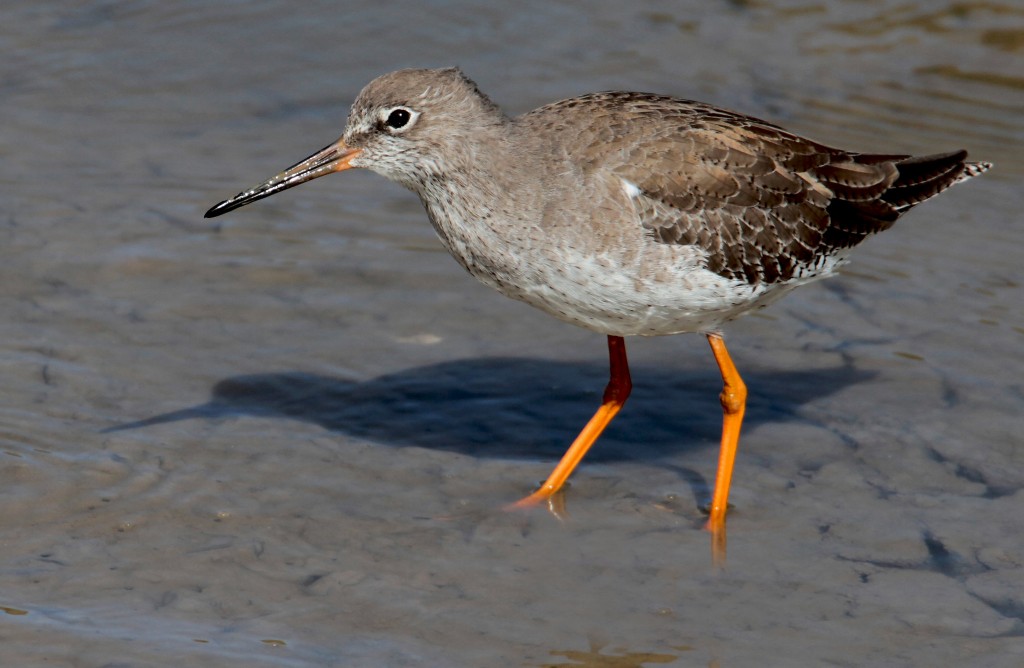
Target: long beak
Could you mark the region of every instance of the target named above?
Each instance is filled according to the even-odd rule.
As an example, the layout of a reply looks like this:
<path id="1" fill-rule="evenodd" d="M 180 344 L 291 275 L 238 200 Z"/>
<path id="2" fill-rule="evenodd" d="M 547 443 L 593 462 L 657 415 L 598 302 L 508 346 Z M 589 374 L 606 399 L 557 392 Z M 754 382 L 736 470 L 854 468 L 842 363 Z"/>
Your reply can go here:
<path id="1" fill-rule="evenodd" d="M 210 208 L 205 214 L 205 218 L 215 217 L 276 193 L 327 174 L 352 168 L 351 161 L 361 153 L 362 149 L 347 147 L 341 139 L 319 151 L 252 189 L 245 191 Z"/>

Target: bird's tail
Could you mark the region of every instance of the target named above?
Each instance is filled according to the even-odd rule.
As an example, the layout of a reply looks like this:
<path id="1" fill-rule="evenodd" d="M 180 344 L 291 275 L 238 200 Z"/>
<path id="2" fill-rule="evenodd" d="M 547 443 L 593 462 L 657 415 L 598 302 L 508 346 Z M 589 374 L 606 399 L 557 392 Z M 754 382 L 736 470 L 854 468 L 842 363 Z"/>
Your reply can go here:
<path id="1" fill-rule="evenodd" d="M 908 157 L 894 162 L 899 175 L 881 198 L 892 205 L 898 211 L 902 212 L 936 195 L 955 184 L 981 174 L 991 168 L 992 164 L 988 162 L 968 162 L 966 150 L 916 157 Z"/>
<path id="2" fill-rule="evenodd" d="M 954 183 L 958 183 L 969 179 L 979 175 L 987 171 L 993 167 L 993 163 L 985 161 L 979 161 L 975 162 L 969 162 L 965 163 L 963 171 Z"/>

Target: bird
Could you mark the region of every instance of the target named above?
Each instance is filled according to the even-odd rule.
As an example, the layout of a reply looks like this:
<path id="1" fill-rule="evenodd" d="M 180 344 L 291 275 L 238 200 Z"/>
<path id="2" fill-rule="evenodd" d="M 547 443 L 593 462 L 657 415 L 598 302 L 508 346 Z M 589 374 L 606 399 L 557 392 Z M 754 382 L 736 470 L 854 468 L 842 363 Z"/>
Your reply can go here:
<path id="1" fill-rule="evenodd" d="M 714 488 L 706 525 L 723 554 L 729 492 L 748 392 L 724 342 L 723 324 L 765 306 L 799 286 L 834 274 L 855 246 L 890 227 L 911 208 L 991 168 L 990 162 L 968 161 L 965 149 L 923 156 L 853 152 L 821 144 L 754 117 L 699 102 L 651 93 L 612 91 L 573 96 L 511 118 L 457 67 L 437 69 L 403 69 L 379 76 L 364 87 L 353 103 L 341 138 L 266 181 L 210 208 L 204 216 L 215 217 L 326 174 L 357 168 L 368 169 L 413 191 L 419 198 L 442 245 L 469 274 L 505 296 L 525 302 L 561 320 L 607 336 L 609 377 L 600 406 L 540 488 L 512 505 L 526 508 L 552 499 L 629 397 L 632 385 L 624 337 L 700 333 L 707 338 L 722 378 L 722 431 Z"/>

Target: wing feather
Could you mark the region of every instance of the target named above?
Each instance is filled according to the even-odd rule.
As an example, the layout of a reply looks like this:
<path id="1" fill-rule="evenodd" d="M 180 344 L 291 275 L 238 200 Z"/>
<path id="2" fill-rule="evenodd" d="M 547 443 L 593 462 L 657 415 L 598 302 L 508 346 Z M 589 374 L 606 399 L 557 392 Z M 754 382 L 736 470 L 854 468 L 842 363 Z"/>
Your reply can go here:
<path id="1" fill-rule="evenodd" d="M 902 213 L 953 184 L 989 169 L 989 163 L 967 163 L 965 151 L 920 157 L 903 155 L 861 154 L 839 150 L 802 138 L 770 123 L 700 103 L 650 94 L 613 92 L 588 95 L 542 107 L 526 116 L 528 121 L 563 127 L 571 117 L 578 125 L 561 128 L 579 134 L 580 141 L 566 144 L 564 150 L 581 152 L 572 161 L 625 182 L 639 223 L 658 243 L 694 245 L 703 251 L 708 269 L 726 277 L 756 283 L 776 283 L 813 275 L 827 265 L 826 260 L 891 226 Z"/>

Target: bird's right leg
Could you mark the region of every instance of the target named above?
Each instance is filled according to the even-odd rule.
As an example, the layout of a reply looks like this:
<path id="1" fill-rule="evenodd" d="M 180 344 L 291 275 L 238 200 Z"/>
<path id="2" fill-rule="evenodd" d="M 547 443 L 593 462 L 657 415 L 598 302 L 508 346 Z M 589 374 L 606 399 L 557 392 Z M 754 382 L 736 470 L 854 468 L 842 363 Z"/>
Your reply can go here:
<path id="1" fill-rule="evenodd" d="M 531 506 L 546 501 L 561 488 L 588 451 L 606 427 L 623 406 L 631 391 L 632 386 L 627 360 L 624 338 L 617 336 L 607 336 L 610 362 L 610 378 L 605 390 L 602 405 L 580 433 L 547 479 L 537 491 L 513 504 L 513 508 Z"/>

